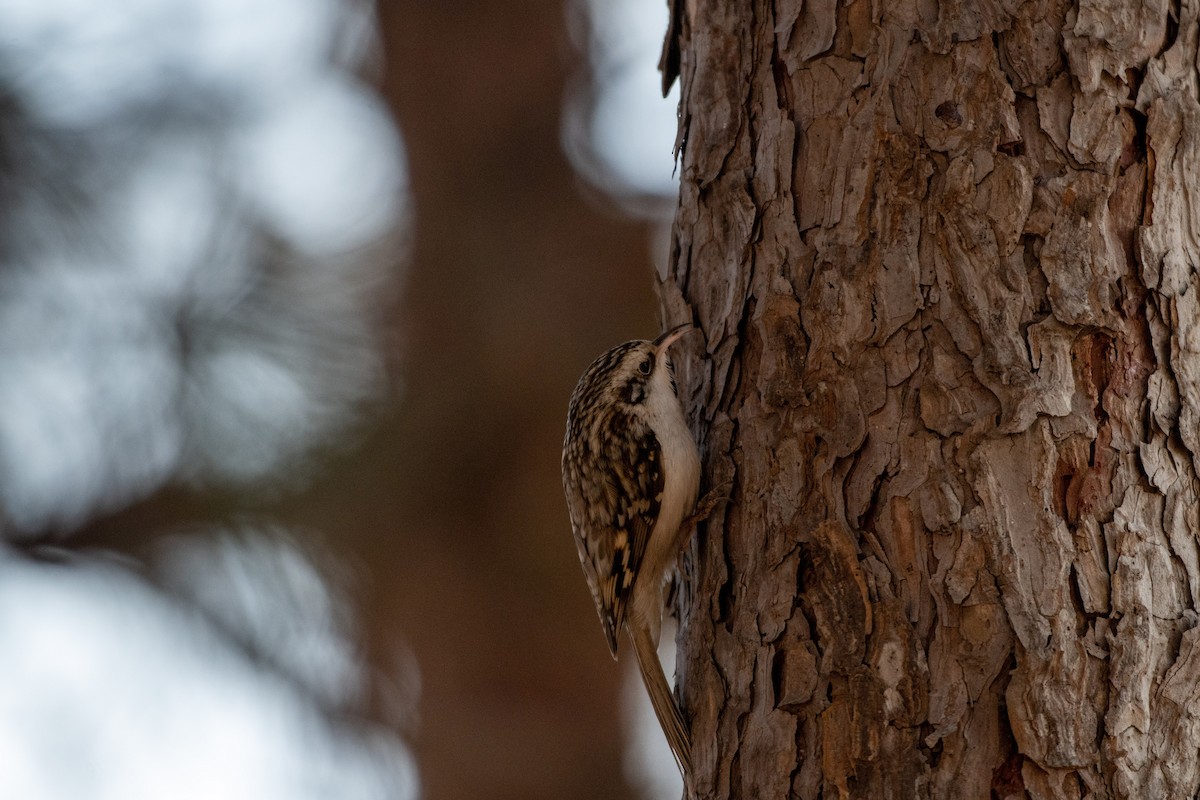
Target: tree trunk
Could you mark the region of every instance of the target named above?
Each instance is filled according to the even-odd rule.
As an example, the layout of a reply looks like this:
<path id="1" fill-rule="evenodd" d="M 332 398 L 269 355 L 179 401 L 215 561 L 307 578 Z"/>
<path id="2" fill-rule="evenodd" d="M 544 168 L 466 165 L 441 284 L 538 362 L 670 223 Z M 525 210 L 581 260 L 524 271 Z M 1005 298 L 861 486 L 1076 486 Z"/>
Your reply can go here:
<path id="1" fill-rule="evenodd" d="M 697 798 L 1183 798 L 1200 788 L 1200 589 L 1196 455 L 1200 450 L 1200 320 L 1195 271 L 1200 261 L 1200 105 L 1197 100 L 1197 2 L 931 2 L 679 0 L 664 62 L 681 79 L 681 196 L 663 302 L 669 322 L 696 318 L 706 334 L 679 350 L 680 391 L 703 446 L 707 484 L 726 487 L 732 501 L 703 527 L 684 562 L 678 681 L 692 731 Z"/>

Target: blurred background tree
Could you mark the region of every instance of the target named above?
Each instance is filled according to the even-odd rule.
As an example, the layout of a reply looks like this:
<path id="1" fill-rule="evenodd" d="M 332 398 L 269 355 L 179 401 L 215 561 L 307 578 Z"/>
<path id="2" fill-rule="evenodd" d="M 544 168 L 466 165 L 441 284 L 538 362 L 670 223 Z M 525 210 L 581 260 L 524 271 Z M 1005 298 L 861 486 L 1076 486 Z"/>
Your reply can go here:
<path id="1" fill-rule="evenodd" d="M 0 515 L 0 646 L 7 655 L 0 670 L 0 796 L 25 798 L 164 797 L 608 798 L 630 796 L 630 714 L 620 669 L 609 660 L 577 565 L 561 495 L 558 461 L 567 396 L 583 365 L 613 342 L 657 332 L 652 271 L 660 267 L 672 137 L 647 147 L 657 166 L 615 162 L 599 141 L 614 123 L 641 145 L 659 141 L 621 124 L 605 86 L 628 86 L 631 42 L 661 42 L 666 8 L 647 26 L 603 3 L 368 4 L 354 0 L 128 3 L 92 8 L 65 2 L 0 7 Z M 654 87 L 653 57 L 634 81 Z M 673 128 L 674 101 L 655 106 Z"/>

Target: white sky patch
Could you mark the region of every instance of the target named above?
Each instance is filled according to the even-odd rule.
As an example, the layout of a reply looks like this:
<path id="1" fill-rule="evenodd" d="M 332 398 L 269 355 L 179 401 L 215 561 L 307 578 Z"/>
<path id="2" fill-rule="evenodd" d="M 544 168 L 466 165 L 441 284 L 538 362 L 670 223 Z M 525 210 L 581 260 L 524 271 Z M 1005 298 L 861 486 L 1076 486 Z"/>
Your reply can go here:
<path id="1" fill-rule="evenodd" d="M 347 706 L 362 702 L 366 694 L 355 637 L 357 626 L 350 603 L 282 529 L 269 528 L 260 532 L 244 530 L 213 535 L 209 530 L 173 536 L 161 543 L 153 572 L 175 593 L 203 611 L 226 631 L 247 644 L 279 670 L 305 687 L 314 696 L 330 706 Z M 399 678 L 416 677 L 416 665 L 411 663 Z"/>
<path id="2" fill-rule="evenodd" d="M 660 77 L 656 71 L 630 69 L 600 90 L 593 113 L 592 132 L 598 151 L 606 166 L 623 187 L 637 194 L 661 195 L 674 198 L 678 191 L 678 177 L 673 174 L 674 160 L 672 153 L 676 135 L 675 106 L 678 102 L 678 89 L 674 86 L 667 100 L 660 95 Z"/>
<path id="3" fill-rule="evenodd" d="M 395 267 L 372 254 L 405 225 L 407 192 L 402 141 L 372 90 L 353 76 L 370 38 L 359 0 L 0 0 L 0 185 L 0 598 L 0 798 L 19 800 L 410 800 L 418 795 L 415 765 L 400 739 L 355 717 L 370 681 L 355 647 L 352 611 L 284 536 L 208 537 L 171 553 L 156 589 L 135 569 L 86 553 L 44 563 L 7 550 L 1 538 L 43 534 L 68 535 L 97 514 L 127 505 L 169 482 L 286 478 L 305 451 L 353 421 L 355 409 L 380 389 L 381 357 L 372 323 L 378 292 Z"/>
<path id="4" fill-rule="evenodd" d="M 232 347 L 207 354 L 193 365 L 193 380 L 206 385 L 205 404 L 221 408 L 221 414 L 212 415 L 203 436 L 205 451 L 210 457 L 220 458 L 227 473 L 236 478 L 250 478 L 268 469 L 275 459 L 272 450 L 262 448 L 263 425 L 282 444 L 290 436 L 306 437 L 311 433 L 317 413 L 311 396 L 305 390 L 294 371 L 266 354 L 243 348 Z M 262 407 L 271 409 L 270 421 L 260 419 Z"/>
<path id="5" fill-rule="evenodd" d="M 217 220 L 219 200 L 211 178 L 211 153 L 206 153 L 203 140 L 180 137 L 149 148 L 139 170 L 130 176 L 125 201 L 114 203 L 111 210 L 113 230 L 124 234 L 124 248 L 137 283 L 131 287 L 166 297 L 177 297 L 187 292 L 189 282 L 195 280 L 207 261 L 201 254 L 212 253 L 208 244 L 222 233 Z M 212 269 L 203 269 L 209 281 Z M 245 268 L 239 277 L 245 281 Z"/>
<path id="6" fill-rule="evenodd" d="M 21 535 L 53 529 L 65 534 L 95 513 L 121 507 L 176 478 L 195 484 L 279 478 L 325 437 L 345 429 L 365 400 L 384 388 L 374 311 L 395 268 L 375 251 L 407 228 L 408 190 L 402 139 L 379 99 L 354 73 L 369 41 L 361 0 L 117 0 L 103 4 L 74 0 L 0 2 L 0 95 L 11 97 L 0 127 L 0 157 L 7 189 L 0 204 L 0 398 L 0 529 Z"/>
<path id="7" fill-rule="evenodd" d="M 661 77 L 657 67 L 668 22 L 666 0 L 578 0 L 586 10 L 591 36 L 586 46 L 591 64 L 590 93 L 587 98 L 573 97 L 568 100 L 564 125 L 565 146 L 577 171 L 593 184 L 615 196 L 641 195 L 674 199 L 678 193 L 678 178 L 674 174 L 673 150 L 677 131 L 678 83 L 665 100 L 661 95 Z"/>
<path id="8" fill-rule="evenodd" d="M 303 800 L 336 797 L 340 800 L 408 800 L 417 796 L 415 767 L 401 743 L 383 732 L 329 717 L 292 684 L 251 661 L 198 616 L 178 606 L 117 564 L 96 560 L 65 565 L 34 562 L 0 551 L 0 637 L 5 655 L 0 661 L 0 796 L 25 800 L 212 800 Z"/>
<path id="9" fill-rule="evenodd" d="M 331 29 L 344 11 L 344 3 L 334 0 L 169 0 L 187 7 L 203 35 L 190 36 L 184 57 L 201 72 L 216 82 L 233 87 L 246 84 L 247 75 L 254 75 L 252 90 L 268 94 L 302 88 L 317 73 L 324 70 L 323 60 Z M 158 4 L 164 0 L 146 0 Z"/>
<path id="10" fill-rule="evenodd" d="M 292 87 L 319 68 L 330 29 L 340 11 L 337 0 L 115 0 L 104 3 L 75 0 L 0 3 L 0 31 L 4 31 L 4 48 L 21 67 L 13 73 L 32 110 L 44 121 L 73 127 L 90 125 L 139 100 L 150 99 L 172 86 L 266 95 Z"/>
<path id="11" fill-rule="evenodd" d="M 15 278 L 0 282 L 0 295 L 24 300 L 10 305 L 0 302 L 0 371 L 6 376 L 0 383 L 0 506 L 17 527 L 32 529 L 48 523 L 68 530 L 96 509 L 123 501 L 127 494 L 154 484 L 174 463 L 180 452 L 180 428 L 171 406 L 178 388 L 179 367 L 151 317 L 126 304 L 123 286 L 65 269 L 44 275 L 39 282 Z"/>
<path id="12" fill-rule="evenodd" d="M 396 151 L 399 145 L 380 104 L 363 94 L 347 92 L 341 82 L 332 79 L 311 85 L 304 92 L 284 98 L 273 114 L 246 132 L 243 149 L 242 190 L 254 198 L 276 230 L 308 254 L 319 256 L 340 253 L 382 235 L 397 217 L 406 179 L 402 165 L 395 159 L 376 159 L 376 153 Z"/>

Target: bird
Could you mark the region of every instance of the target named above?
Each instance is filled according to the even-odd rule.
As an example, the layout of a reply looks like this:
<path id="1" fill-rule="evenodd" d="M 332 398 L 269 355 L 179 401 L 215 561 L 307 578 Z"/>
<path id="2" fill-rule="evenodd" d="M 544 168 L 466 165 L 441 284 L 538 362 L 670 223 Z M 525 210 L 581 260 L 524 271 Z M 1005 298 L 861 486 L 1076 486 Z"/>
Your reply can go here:
<path id="1" fill-rule="evenodd" d="M 579 380 L 570 398 L 562 458 L 563 485 L 578 555 L 613 658 L 617 658 L 619 634 L 624 631 L 630 641 L 651 703 L 685 782 L 685 795 L 691 774 L 691 747 L 688 727 L 665 676 L 657 652 L 663 609 L 663 583 L 689 536 L 700 480 L 700 455 L 677 396 L 668 348 L 693 327 L 686 323 L 668 330 L 653 340 L 633 340 L 613 347 L 590 364 Z"/>

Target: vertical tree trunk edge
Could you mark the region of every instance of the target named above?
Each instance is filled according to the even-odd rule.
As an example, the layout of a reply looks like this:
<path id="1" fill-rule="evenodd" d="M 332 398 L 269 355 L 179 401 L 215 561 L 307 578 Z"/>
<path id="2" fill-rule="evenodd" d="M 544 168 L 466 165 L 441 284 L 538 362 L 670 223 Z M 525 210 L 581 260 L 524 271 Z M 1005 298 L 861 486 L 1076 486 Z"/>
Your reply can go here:
<path id="1" fill-rule="evenodd" d="M 702 445 L 708 485 L 730 484 L 732 502 L 704 525 L 685 560 L 677 683 L 691 726 L 698 798 L 1095 798 L 1194 797 L 1200 789 L 1200 551 L 1195 456 L 1200 450 L 1200 312 L 1196 284 L 1200 223 L 1190 191 L 1200 180 L 1197 4 L 943 0 L 935 4 L 780 0 L 742 4 L 675 1 L 664 54 L 664 80 L 677 68 L 680 84 L 681 193 L 661 307 L 669 322 L 695 319 L 704 332 L 677 355 L 680 391 Z"/>

